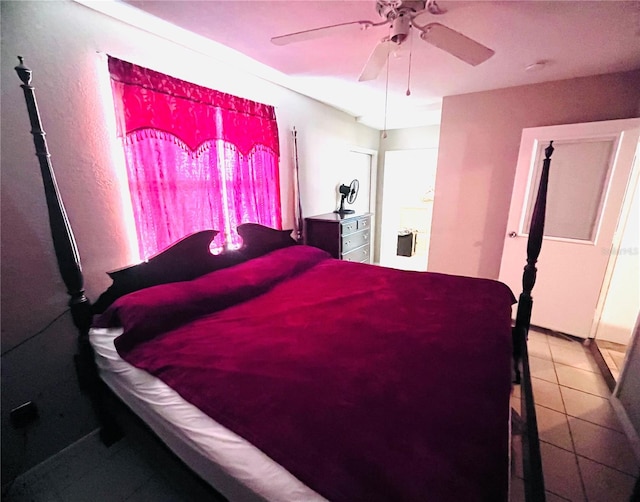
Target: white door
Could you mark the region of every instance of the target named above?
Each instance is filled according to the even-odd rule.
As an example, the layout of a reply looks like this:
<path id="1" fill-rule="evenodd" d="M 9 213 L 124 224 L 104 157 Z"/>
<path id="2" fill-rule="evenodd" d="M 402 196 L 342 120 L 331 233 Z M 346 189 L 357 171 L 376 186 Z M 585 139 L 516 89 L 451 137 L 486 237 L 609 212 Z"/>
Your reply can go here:
<path id="1" fill-rule="evenodd" d="M 387 151 L 385 155 L 383 182 L 380 252 L 380 265 L 407 270 L 427 271 L 428 255 L 437 160 L 437 148 L 408 150 Z M 415 244 L 412 256 L 398 255 L 398 234 L 403 231 L 412 231 L 415 235 Z"/>
<path id="2" fill-rule="evenodd" d="M 517 297 L 522 290 L 522 272 L 525 264 L 528 229 L 539 181 L 544 151 L 551 139 L 555 149 L 551 161 L 544 239 L 537 266 L 538 270 L 537 281 L 532 294 L 534 302 L 531 324 L 586 338 L 590 334 L 610 253 L 610 249 L 628 181 L 640 132 L 640 118 L 611 121 L 533 128 L 523 130 L 499 278 L 511 287 Z"/>

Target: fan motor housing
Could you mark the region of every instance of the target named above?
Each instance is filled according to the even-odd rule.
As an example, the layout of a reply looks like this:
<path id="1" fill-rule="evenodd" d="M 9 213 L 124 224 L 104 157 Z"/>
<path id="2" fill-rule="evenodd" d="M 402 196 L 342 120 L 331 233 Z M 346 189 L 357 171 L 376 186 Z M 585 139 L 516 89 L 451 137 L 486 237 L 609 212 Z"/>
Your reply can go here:
<path id="1" fill-rule="evenodd" d="M 426 0 L 377 0 L 377 11 L 380 16 L 385 19 L 390 20 L 396 19 L 400 14 L 400 13 L 408 11 L 417 12 L 424 10 L 426 6 Z"/>
<path id="2" fill-rule="evenodd" d="M 390 40 L 397 44 L 401 44 L 408 37 L 411 26 L 411 20 L 410 16 L 403 12 L 399 14 L 399 15 L 392 23 L 390 30 Z"/>

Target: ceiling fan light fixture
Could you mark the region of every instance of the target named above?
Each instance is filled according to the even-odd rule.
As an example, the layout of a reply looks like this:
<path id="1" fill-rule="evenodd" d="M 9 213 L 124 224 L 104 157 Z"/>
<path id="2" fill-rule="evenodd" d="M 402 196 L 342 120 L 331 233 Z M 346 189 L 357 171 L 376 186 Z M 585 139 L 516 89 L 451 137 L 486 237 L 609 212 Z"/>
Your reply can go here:
<path id="1" fill-rule="evenodd" d="M 383 20 L 379 22 L 364 20 L 346 22 L 273 37 L 270 41 L 276 45 L 282 45 L 330 36 L 344 31 L 347 32 L 357 28 L 361 31 L 374 27 L 389 26 L 389 35 L 383 38 L 374 48 L 365 66 L 361 72 L 358 81 L 375 80 L 388 60 L 392 47 L 399 47 L 411 38 L 412 29 L 418 30 L 423 41 L 444 51 L 472 66 L 477 66 L 492 57 L 495 52 L 489 48 L 459 32 L 439 23 L 432 22 L 424 25 L 415 21 L 421 14 L 439 15 L 445 12 L 434 0 L 376 0 L 376 9 Z M 411 68 L 411 49 L 409 55 L 409 68 Z M 393 53 L 395 57 L 401 56 Z"/>

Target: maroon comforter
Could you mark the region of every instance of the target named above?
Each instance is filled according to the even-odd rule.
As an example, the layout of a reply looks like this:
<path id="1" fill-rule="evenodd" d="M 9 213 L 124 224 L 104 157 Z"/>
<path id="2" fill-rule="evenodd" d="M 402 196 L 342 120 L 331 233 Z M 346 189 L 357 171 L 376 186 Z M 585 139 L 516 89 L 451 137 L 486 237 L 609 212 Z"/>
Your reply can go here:
<path id="1" fill-rule="evenodd" d="M 125 332 L 115 343 L 123 359 L 157 376 L 209 416 L 248 440 L 310 487 L 332 501 L 506 501 L 508 489 L 508 432 L 511 352 L 510 319 L 513 295 L 505 285 L 494 281 L 429 273 L 409 272 L 335 260 L 316 248 L 294 246 L 191 281 L 153 287 L 120 298 L 97 322 L 101 325 L 124 325 Z"/>

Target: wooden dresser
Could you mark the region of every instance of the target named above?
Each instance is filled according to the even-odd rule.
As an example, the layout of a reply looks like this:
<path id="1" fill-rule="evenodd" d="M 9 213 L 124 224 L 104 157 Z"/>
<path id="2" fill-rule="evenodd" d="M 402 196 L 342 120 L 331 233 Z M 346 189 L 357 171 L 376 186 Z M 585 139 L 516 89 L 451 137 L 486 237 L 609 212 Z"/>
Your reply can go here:
<path id="1" fill-rule="evenodd" d="M 329 213 L 305 218 L 305 244 L 323 249 L 330 253 L 335 258 L 350 261 L 366 263 L 371 263 L 370 237 L 371 213 L 357 214 L 347 214 Z"/>

